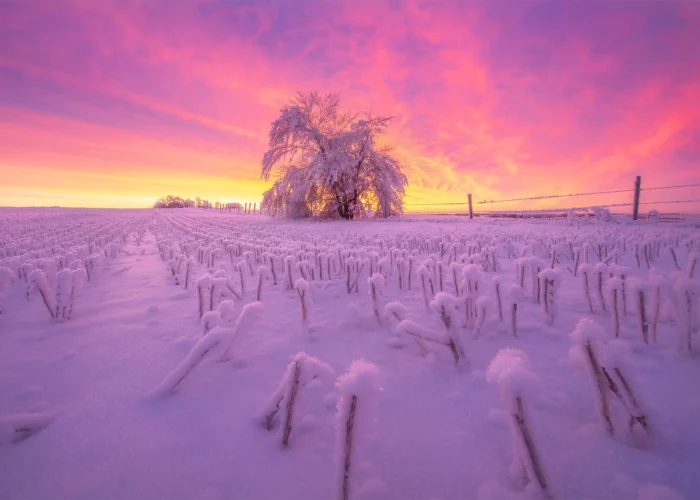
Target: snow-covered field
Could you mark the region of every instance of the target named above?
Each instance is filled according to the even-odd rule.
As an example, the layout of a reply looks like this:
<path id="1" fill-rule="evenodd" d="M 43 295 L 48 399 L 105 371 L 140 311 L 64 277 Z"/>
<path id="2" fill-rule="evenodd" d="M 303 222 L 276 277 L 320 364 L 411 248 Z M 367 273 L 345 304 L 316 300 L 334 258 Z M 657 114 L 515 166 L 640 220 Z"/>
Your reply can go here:
<path id="1" fill-rule="evenodd" d="M 476 221 L 454 218 L 441 222 L 281 222 L 258 217 L 193 210 L 0 210 L 0 498 L 9 500 L 90 499 L 298 499 L 486 500 L 527 498 L 672 500 L 700 498 L 700 440 L 699 229 L 691 227 L 559 221 Z"/>

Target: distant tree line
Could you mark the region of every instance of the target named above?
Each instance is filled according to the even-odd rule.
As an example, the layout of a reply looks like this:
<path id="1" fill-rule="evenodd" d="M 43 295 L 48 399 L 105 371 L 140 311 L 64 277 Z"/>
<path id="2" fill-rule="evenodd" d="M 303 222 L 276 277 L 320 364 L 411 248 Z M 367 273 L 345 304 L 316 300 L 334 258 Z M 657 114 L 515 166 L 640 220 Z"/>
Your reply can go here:
<path id="1" fill-rule="evenodd" d="M 189 199 L 191 198 L 183 199 L 182 197 L 169 195 L 159 199 L 154 203 L 154 208 L 180 208 L 199 207 L 201 202 L 202 201 L 198 198 L 195 200 Z"/>
<path id="2" fill-rule="evenodd" d="M 154 204 L 154 208 L 198 208 L 224 210 L 238 210 L 242 204 L 233 202 L 223 203 L 217 201 L 213 203 L 207 200 L 197 197 L 193 200 L 189 198 L 185 199 L 179 196 L 168 195 L 168 196 L 158 199 Z"/>

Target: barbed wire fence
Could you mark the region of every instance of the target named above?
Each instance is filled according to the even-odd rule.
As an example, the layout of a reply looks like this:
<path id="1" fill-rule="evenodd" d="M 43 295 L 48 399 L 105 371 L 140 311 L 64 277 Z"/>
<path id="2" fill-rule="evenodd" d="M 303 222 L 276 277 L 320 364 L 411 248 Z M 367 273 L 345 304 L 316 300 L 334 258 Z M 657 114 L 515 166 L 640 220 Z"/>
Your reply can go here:
<path id="1" fill-rule="evenodd" d="M 594 214 L 601 209 L 618 209 L 622 207 L 632 207 L 631 217 L 636 220 L 640 214 L 639 210 L 640 206 L 656 205 L 679 205 L 679 210 L 673 213 L 682 213 L 683 206 L 694 203 L 700 203 L 700 192 L 693 192 L 691 196 L 679 199 L 649 200 L 640 196 L 645 192 L 660 191 L 700 187 L 700 182 L 694 183 L 663 186 L 642 187 L 640 175 L 635 180 L 634 188 L 616 189 L 576 193 L 564 193 L 505 199 L 472 200 L 472 194 L 467 194 L 467 200 L 459 202 L 427 203 L 411 203 L 406 213 L 411 215 L 426 214 L 440 215 L 445 214 L 470 216 L 507 217 L 562 217 L 570 213 L 589 214 Z M 618 195 L 624 193 L 634 193 L 633 201 L 626 202 L 597 203 L 578 206 L 570 206 L 549 208 L 497 210 L 498 204 L 515 203 L 524 203 L 543 200 L 558 199 L 565 199 L 589 196 Z M 422 207 L 413 211 L 412 207 Z M 497 209 L 490 209 L 493 205 Z M 642 218 L 647 217 L 642 213 Z"/>

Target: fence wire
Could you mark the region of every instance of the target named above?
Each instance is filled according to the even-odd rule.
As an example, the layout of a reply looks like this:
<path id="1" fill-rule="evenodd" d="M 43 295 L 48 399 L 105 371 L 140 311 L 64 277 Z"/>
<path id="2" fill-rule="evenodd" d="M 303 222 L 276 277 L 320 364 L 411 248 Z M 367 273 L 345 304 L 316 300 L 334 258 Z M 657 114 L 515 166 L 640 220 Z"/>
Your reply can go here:
<path id="1" fill-rule="evenodd" d="M 483 200 L 473 201 L 473 205 L 481 205 L 514 202 L 520 202 L 575 197 L 603 195 L 635 192 L 635 189 L 625 188 L 627 189 L 619 189 L 579 193 L 572 193 L 545 195 L 517 198 L 494 200 Z M 589 210 L 594 207 L 611 208 L 634 206 L 633 202 L 626 202 L 624 203 L 614 203 L 610 204 L 602 203 L 579 207 L 572 207 L 537 209 L 514 210 L 502 211 L 489 211 L 484 213 L 502 214 L 507 213 L 539 213 L 558 212 L 581 211 Z M 641 201 L 639 205 L 658 205 L 694 203 L 700 203 L 700 198 L 694 199 L 663 200 L 655 201 Z M 665 190 L 695 187 L 700 187 L 700 182 L 694 183 L 664 186 L 642 187 L 640 192 L 656 190 Z M 438 207 L 467 206 L 470 202 L 465 201 L 461 202 L 425 203 L 413 203 L 409 205 L 412 207 L 427 207 L 431 206 Z M 408 211 L 408 213 L 424 213 L 422 212 Z"/>

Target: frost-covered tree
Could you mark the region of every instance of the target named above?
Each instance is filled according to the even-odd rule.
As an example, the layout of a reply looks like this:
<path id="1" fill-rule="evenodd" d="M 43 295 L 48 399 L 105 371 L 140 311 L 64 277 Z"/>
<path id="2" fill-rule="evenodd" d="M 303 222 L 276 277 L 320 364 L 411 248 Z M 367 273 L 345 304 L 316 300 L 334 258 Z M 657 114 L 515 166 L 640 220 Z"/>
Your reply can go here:
<path id="1" fill-rule="evenodd" d="M 263 211 L 271 215 L 297 218 L 310 216 L 333 217 L 352 219 L 364 212 L 372 212 L 379 216 L 400 214 L 403 210 L 403 198 L 407 180 L 398 161 L 391 154 L 391 147 L 377 145 L 376 140 L 385 131 L 391 121 L 391 117 L 353 114 L 340 111 L 338 94 L 322 95 L 312 92 L 307 94 L 300 93 L 287 105 L 282 108 L 280 115 L 273 123 L 269 136 L 269 149 L 263 156 L 261 177 L 267 181 L 271 176 L 276 178 L 272 188 L 265 192 L 262 204 Z"/>

